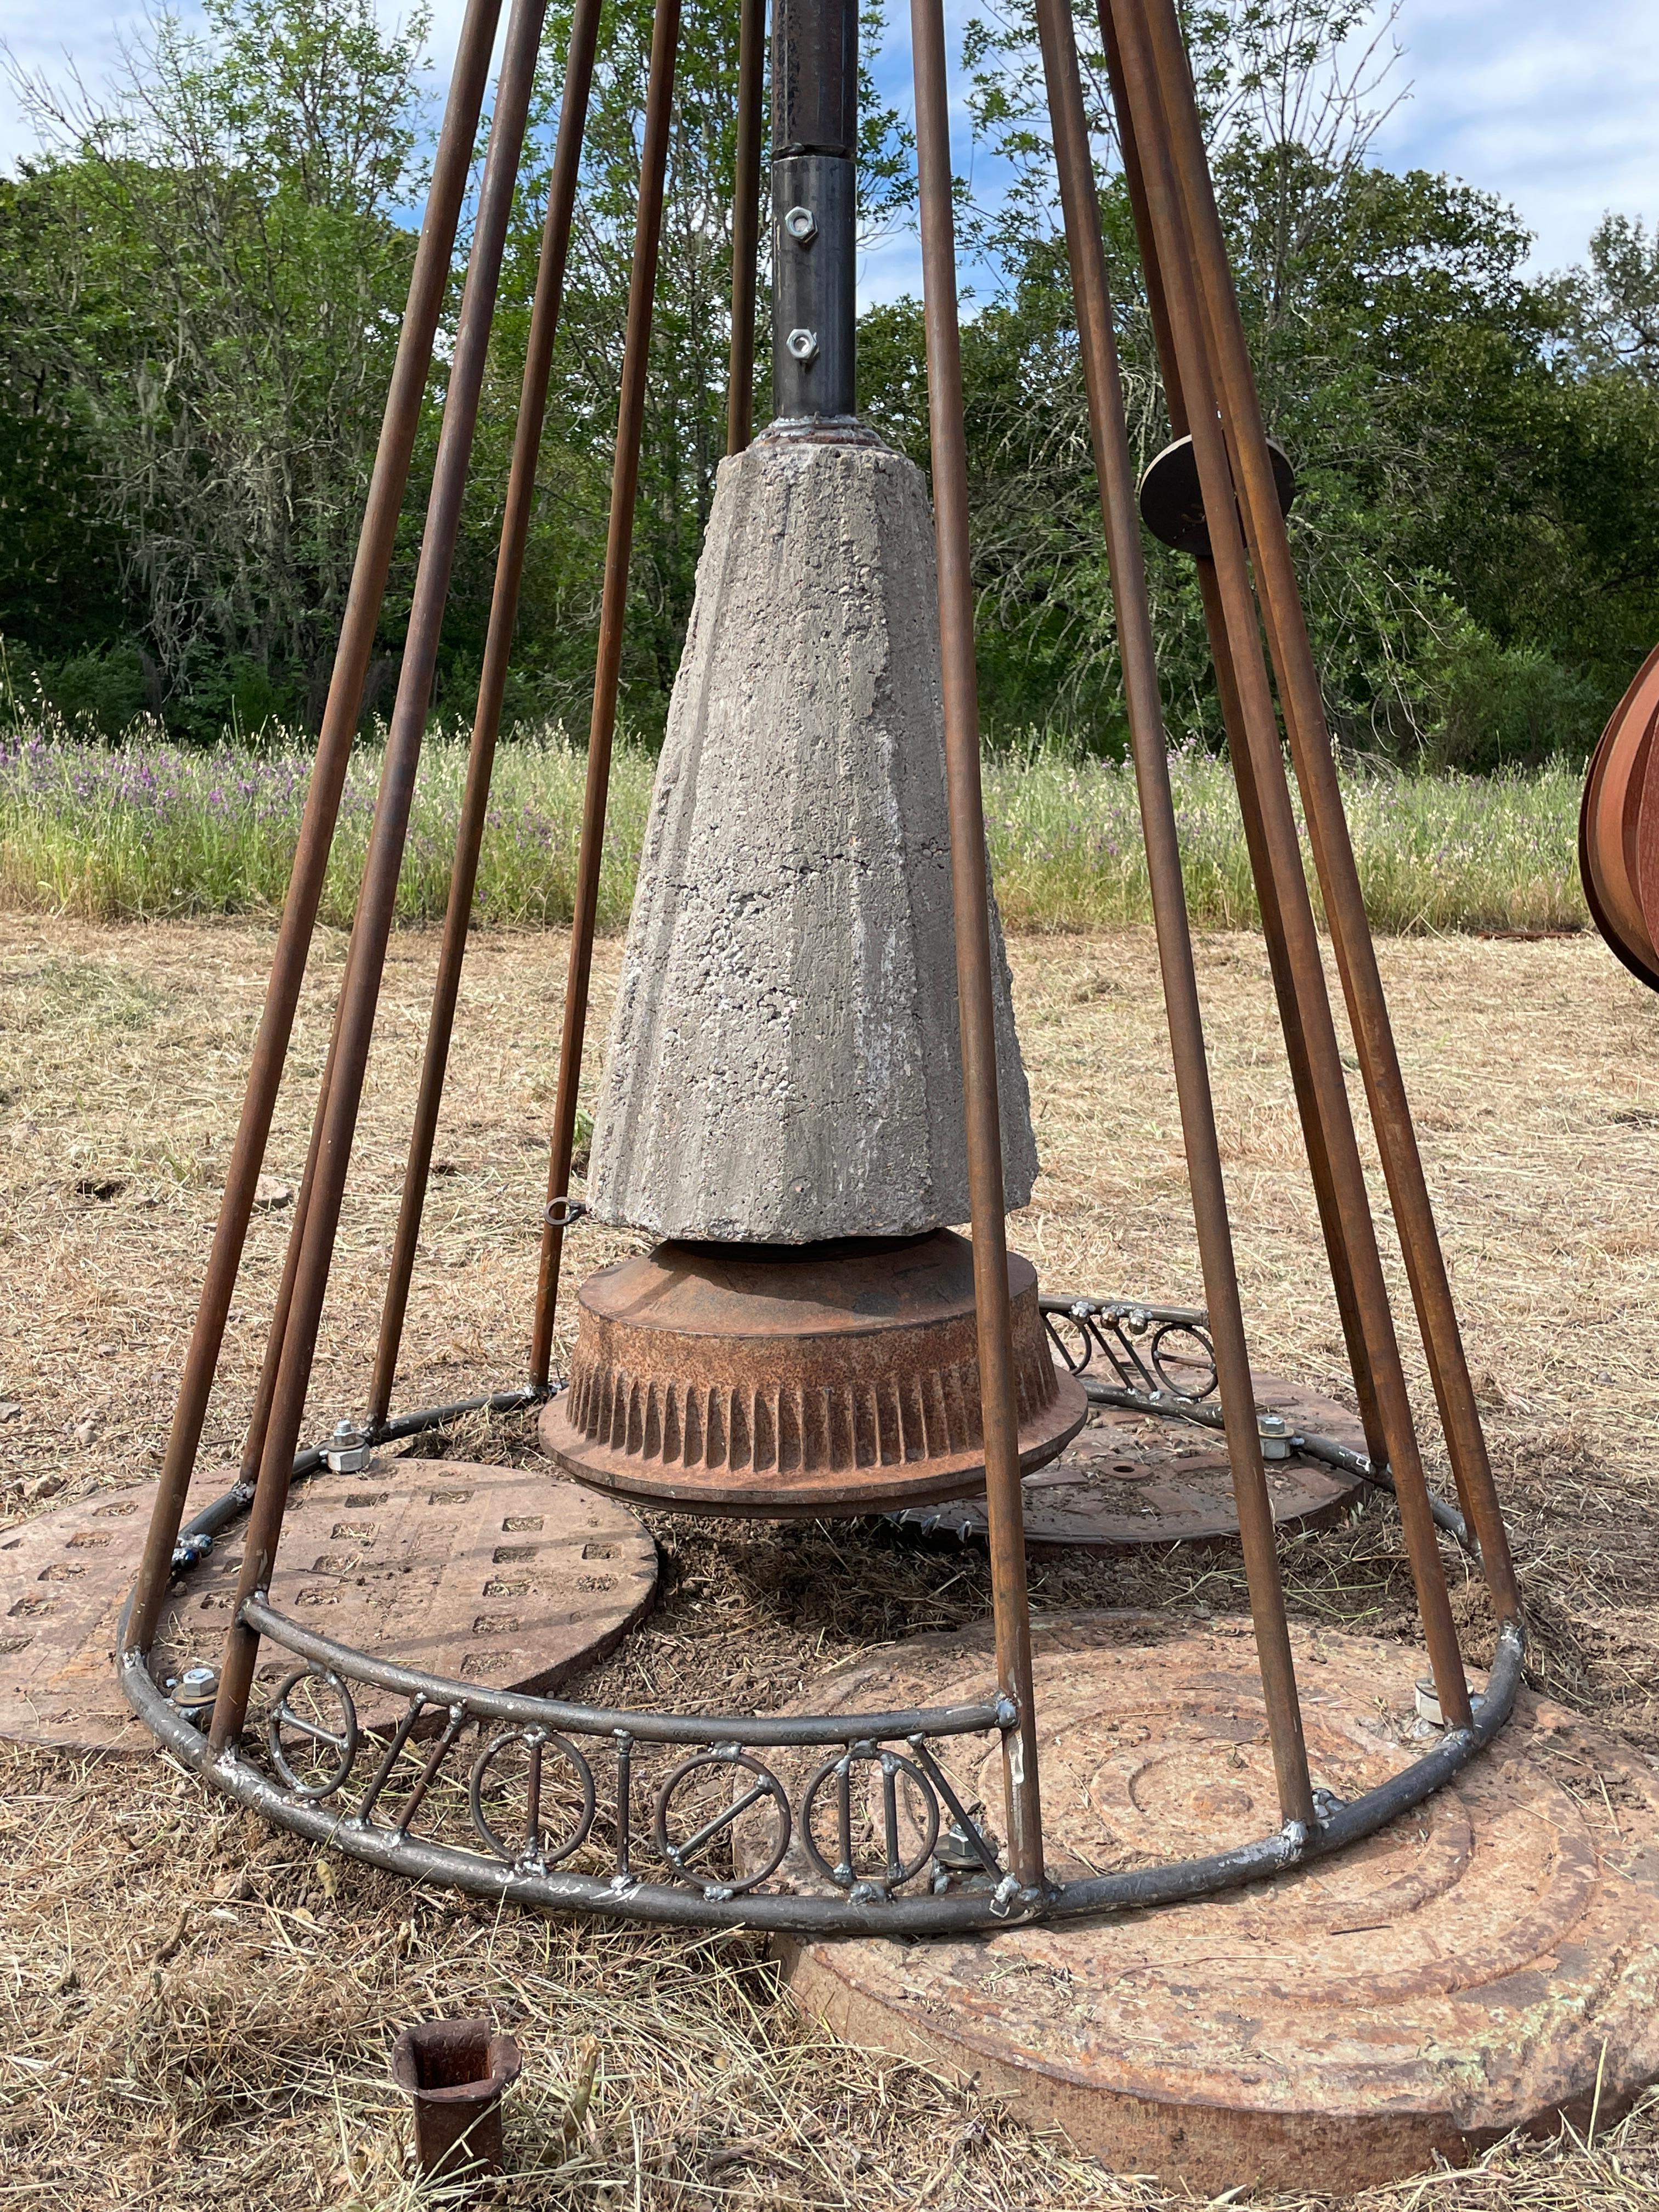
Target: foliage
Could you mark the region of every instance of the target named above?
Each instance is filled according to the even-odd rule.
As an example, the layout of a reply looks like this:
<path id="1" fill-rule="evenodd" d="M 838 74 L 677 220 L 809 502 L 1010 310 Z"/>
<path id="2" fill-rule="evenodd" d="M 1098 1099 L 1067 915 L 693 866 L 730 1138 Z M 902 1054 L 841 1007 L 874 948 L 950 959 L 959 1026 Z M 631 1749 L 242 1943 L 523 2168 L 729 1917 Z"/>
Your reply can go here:
<path id="1" fill-rule="evenodd" d="M 276 720 L 314 726 L 325 691 L 412 248 L 426 124 L 416 88 L 422 25 L 384 33 L 368 0 L 210 0 L 200 32 L 158 16 L 110 100 L 27 87 L 45 151 L 0 190 L 0 617 L 14 673 L 90 728 L 112 734 L 143 710 L 199 740 Z M 1379 165 L 1375 131 L 1392 103 L 1393 24 L 1356 0 L 1190 0 L 1185 15 L 1222 213 L 1267 416 L 1298 472 L 1291 534 L 1334 733 L 1350 755 L 1481 769 L 1583 754 L 1659 629 L 1659 234 L 1620 214 L 1598 226 L 1583 268 L 1548 280 L 1528 273 L 1528 235 L 1510 209 L 1452 178 Z M 1036 727 L 1109 758 L 1126 743 L 1115 629 L 1030 0 L 1001 0 L 963 35 L 969 119 L 1006 191 L 982 204 L 958 183 L 963 247 L 994 283 L 963 320 L 963 358 L 986 729 L 1000 744 Z M 649 49 L 649 0 L 611 0 L 604 17 L 507 707 L 507 722 L 585 724 L 597 626 Z M 649 741 L 662 727 L 725 435 L 738 0 L 685 0 L 626 635 L 623 699 L 629 726 Z M 571 3 L 554 0 L 501 290 L 433 708 L 468 717 L 485 635 Z M 1147 463 L 1170 434 L 1093 17 L 1076 16 L 1134 453 Z M 1191 562 L 1152 544 L 1148 569 L 1171 741 L 1218 745 L 1220 721 Z M 867 418 L 925 468 L 929 458 L 921 314 L 903 300 L 860 319 L 860 395 Z M 909 134 L 866 80 L 860 187 L 866 237 L 914 216 Z M 410 589 L 420 493 L 441 414 L 442 346 L 363 715 L 385 697 Z M 882 34 L 883 0 L 863 0 L 866 52 Z M 758 416 L 769 373 L 763 270 Z"/>
<path id="2" fill-rule="evenodd" d="M 283 707 L 316 709 L 327 680 L 414 244 L 394 215 L 418 184 L 413 105 L 424 19 L 388 36 L 379 30 L 370 0 L 205 0 L 206 31 L 195 33 L 170 15 L 155 17 L 111 102 L 33 82 L 25 88 L 48 154 L 9 191 L 15 223 L 30 233 L 15 264 L 30 289 L 29 344 L 44 370 L 53 359 L 70 372 L 79 404 L 71 420 L 84 471 L 96 478 L 95 526 L 111 534 L 160 696 L 185 726 L 210 731 L 234 714 L 255 724 Z M 8 616 L 26 644 L 50 650 L 52 637 Z"/>
<path id="3" fill-rule="evenodd" d="M 307 786 L 308 757 L 298 732 L 275 733 L 267 745 L 179 748 L 153 722 L 134 726 L 118 747 L 94 744 L 52 722 L 22 715 L 0 735 L 0 904 L 105 919 L 276 909 L 286 885 Z M 1345 791 L 1368 908 L 1381 932 L 1583 926 L 1585 917 L 1574 866 L 1577 780 L 1558 763 L 1539 773 L 1481 779 L 1393 771 L 1346 773 Z M 1021 931 L 1089 930 L 1149 921 L 1150 903 L 1133 779 L 1124 767 L 1035 736 L 985 760 L 987 824 L 999 894 L 1008 927 Z M 556 727 L 501 749 L 483 848 L 476 911 L 482 924 L 538 927 L 568 922 L 572 908 L 586 757 Z M 1212 755 L 1186 750 L 1170 759 L 1189 902 L 1200 927 L 1254 927 L 1258 915 L 1230 772 Z M 431 923 L 443 915 L 465 772 L 464 739 L 437 730 L 424 749 L 397 907 L 403 922 Z M 600 928 L 620 930 L 629 913 L 653 777 L 649 750 L 630 738 L 617 752 L 599 901 Z M 380 769 L 379 746 L 369 743 L 352 760 L 323 904 L 325 921 L 349 924 Z"/>

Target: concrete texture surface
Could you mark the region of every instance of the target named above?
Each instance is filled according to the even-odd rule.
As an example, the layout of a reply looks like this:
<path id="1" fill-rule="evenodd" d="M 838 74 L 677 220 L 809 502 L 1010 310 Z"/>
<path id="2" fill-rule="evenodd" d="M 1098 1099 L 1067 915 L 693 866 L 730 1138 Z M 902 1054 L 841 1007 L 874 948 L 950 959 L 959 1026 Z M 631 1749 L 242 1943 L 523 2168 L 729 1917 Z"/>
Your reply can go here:
<path id="1" fill-rule="evenodd" d="M 966 1220 L 969 1211 L 951 910 L 933 525 L 921 475 L 908 460 L 876 446 L 763 441 L 722 463 L 651 810 L 595 1126 L 587 1197 L 599 1219 L 677 1238 L 781 1243 L 915 1232 Z M 1027 1203 L 1038 1163 L 1001 939 L 993 908 L 1006 1204 Z"/>

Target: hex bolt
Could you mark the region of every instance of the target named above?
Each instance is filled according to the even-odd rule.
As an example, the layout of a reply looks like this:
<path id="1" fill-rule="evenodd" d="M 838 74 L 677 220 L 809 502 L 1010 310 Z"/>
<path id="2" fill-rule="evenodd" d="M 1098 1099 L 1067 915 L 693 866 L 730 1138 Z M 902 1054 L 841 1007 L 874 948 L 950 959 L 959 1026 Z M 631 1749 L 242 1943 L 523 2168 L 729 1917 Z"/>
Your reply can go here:
<path id="1" fill-rule="evenodd" d="M 820 350 L 816 331 L 799 327 L 788 332 L 785 342 L 787 350 L 795 360 L 804 365 L 811 363 Z"/>
<path id="2" fill-rule="evenodd" d="M 335 1473 L 357 1473 L 367 1468 L 372 1456 L 372 1445 L 366 1431 L 351 1419 L 343 1419 L 338 1422 L 323 1455 L 327 1467 Z"/>
<path id="3" fill-rule="evenodd" d="M 1263 1460 L 1281 1461 L 1290 1458 L 1291 1451 L 1291 1425 L 1283 1415 L 1270 1413 L 1259 1415 L 1258 1425 Z"/>
<path id="4" fill-rule="evenodd" d="M 817 222 L 811 209 L 799 204 L 788 209 L 782 219 L 784 228 L 797 243 L 804 247 L 811 244 L 818 234 Z"/>

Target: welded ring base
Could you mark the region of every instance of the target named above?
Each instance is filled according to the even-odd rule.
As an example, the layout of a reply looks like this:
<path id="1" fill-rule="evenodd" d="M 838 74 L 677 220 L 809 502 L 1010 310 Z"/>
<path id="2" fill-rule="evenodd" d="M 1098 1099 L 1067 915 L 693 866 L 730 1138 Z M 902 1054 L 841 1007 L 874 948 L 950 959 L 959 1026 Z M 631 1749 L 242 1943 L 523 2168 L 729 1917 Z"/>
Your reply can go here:
<path id="1" fill-rule="evenodd" d="M 1176 2174 L 1201 2195 L 1247 2185 L 1341 2195 L 1447 2160 L 1461 2164 L 1515 2127 L 1551 2126 L 1563 2111 L 1584 2125 L 1600 2079 L 1603 2124 L 1659 2072 L 1659 1773 L 1627 1744 L 1561 1708 L 1523 1692 L 1502 1746 L 1417 1810 L 1340 1856 L 1182 1910 L 1070 1926 L 1046 1923 L 921 1948 L 795 1942 L 786 1952 L 796 2001 L 852 2042 L 967 2075 L 1118 2172 Z M 1095 1873 L 1246 1839 L 1274 1815 L 1273 1771 L 1248 1623 L 1166 1632 L 1143 1618 L 1082 1615 L 1032 1625 L 1049 1875 L 1068 1885 Z M 1296 1627 L 1291 1637 L 1314 1782 L 1350 1800 L 1403 1767 L 1431 1732 L 1413 1717 L 1419 1654 L 1397 1644 Z M 921 1681 L 947 1698 L 981 1675 L 989 1643 L 976 1631 L 919 1640 L 840 1668 L 808 1691 L 815 1711 L 906 1699 Z M 1000 1759 L 946 1753 L 962 1798 L 1002 1825 Z M 856 1768 L 853 1826 L 878 1858 L 884 1818 L 878 1776 Z M 809 1893 L 827 1887 L 799 1847 L 780 1869 Z M 915 1827 L 900 1789 L 900 1854 Z"/>
<path id="2" fill-rule="evenodd" d="M 924 1237 L 788 1248 L 667 1243 L 592 1275 L 580 1291 L 580 1323 L 568 1389 L 545 1406 L 538 1440 L 563 1474 L 606 1491 L 690 1512 L 774 1516 L 867 1514 L 966 1494 L 985 1480 L 971 1246 L 942 1230 Z M 1021 1470 L 1028 1473 L 1051 1460 L 1081 1428 L 1088 1407 L 1081 1384 L 1055 1366 L 1038 1306 L 1036 1277 L 1028 1260 L 1009 1254 Z"/>

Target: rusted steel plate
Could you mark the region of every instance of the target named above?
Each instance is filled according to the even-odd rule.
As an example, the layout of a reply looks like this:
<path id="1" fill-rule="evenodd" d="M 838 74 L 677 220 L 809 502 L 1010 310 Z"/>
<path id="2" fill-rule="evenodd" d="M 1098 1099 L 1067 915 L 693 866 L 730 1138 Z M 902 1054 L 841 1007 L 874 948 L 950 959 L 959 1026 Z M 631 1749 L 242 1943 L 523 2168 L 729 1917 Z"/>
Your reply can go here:
<path id="1" fill-rule="evenodd" d="M 1024 1479 L 1026 1538 L 1030 1547 L 1120 1547 L 1237 1538 L 1238 1526 L 1230 1466 L 1219 1433 L 1168 1417 L 1096 1406 L 1082 1431 L 1058 1460 Z M 1264 1462 L 1275 1522 L 1286 1528 L 1324 1527 L 1342 1516 L 1365 1486 L 1358 1479 L 1302 1455 Z M 1280 1412 L 1294 1425 L 1362 1454 L 1366 1447 L 1358 1417 L 1336 1402 L 1283 1377 L 1256 1377 L 1256 1401 L 1261 1410 Z M 984 1540 L 988 1524 L 983 1492 L 975 1497 L 933 1507 L 907 1509 L 891 1516 L 902 1526 L 971 1540 Z"/>
<path id="2" fill-rule="evenodd" d="M 1659 720 L 1659 649 L 1656 647 L 1616 708 L 1591 758 L 1580 811 L 1580 877 L 1593 920 L 1611 950 L 1641 981 L 1659 989 L 1659 953 L 1656 952 L 1653 928 L 1659 917 L 1659 788 L 1650 804 L 1647 794 L 1655 780 L 1654 733 Z"/>
<path id="3" fill-rule="evenodd" d="M 542 1447 L 565 1474 L 600 1488 L 694 1512 L 759 1516 L 871 1513 L 974 1491 L 984 1479 L 971 1246 L 944 1230 L 922 1237 L 859 1240 L 799 1248 L 672 1243 L 600 1270 L 583 1284 L 569 1388 L 547 1404 L 538 1427 Z M 1030 1262 L 1009 1254 L 1021 1465 L 1041 1467 L 1078 1431 L 1087 1409 L 1081 1385 L 1053 1362 Z"/>
<path id="4" fill-rule="evenodd" d="M 548 1692 L 610 1651 L 653 1601 L 656 1577 L 655 1544 L 634 1515 L 615 1503 L 543 1471 L 411 1458 L 377 1459 L 359 1474 L 317 1476 L 294 1486 L 272 1587 L 273 1603 L 308 1627 L 369 1653 L 489 1686 Z M 118 1613 L 131 1587 L 154 1488 L 148 1485 L 102 1494 L 0 1533 L 0 1737 L 73 1750 L 149 1751 L 154 1739 L 134 1721 L 116 1685 L 112 1662 Z M 157 1680 L 198 1661 L 217 1665 L 240 1561 L 240 1530 L 230 1529 L 204 1563 L 173 1587 L 157 1636 Z M 371 1728 L 396 1717 L 403 1701 L 365 1692 L 359 1719 Z M 267 1648 L 258 1676 L 267 1684 L 289 1672 L 293 1662 Z"/>
<path id="5" fill-rule="evenodd" d="M 1034 2123 L 1055 2124 L 1117 2172 L 1159 2172 L 1207 2194 L 1247 2184 L 1340 2194 L 1448 2160 L 1462 2163 L 1514 2127 L 1550 2128 L 1563 2112 L 1585 2124 L 1601 2068 L 1604 2119 L 1659 2074 L 1659 1773 L 1629 1745 L 1528 1692 L 1495 1745 L 1428 1803 L 1347 1853 L 1224 1898 L 1107 1919 L 900 1947 L 876 1942 L 797 1947 L 787 1958 L 796 2000 L 851 2041 L 972 2074 Z M 1043 1812 L 1051 1875 L 1065 1877 L 1218 1850 L 1270 1832 L 1279 1822 L 1262 1698 L 1246 1621 L 1169 1636 L 1150 1618 L 1094 1614 L 1035 1624 Z M 1297 1628 L 1292 1638 L 1314 1782 L 1350 1798 L 1401 1769 L 1424 1747 L 1413 1698 L 1421 1654 L 1399 1645 Z M 993 1678 L 989 1632 L 922 1639 L 813 1683 L 802 1708 L 861 1710 L 981 1696 Z M 1001 1754 L 977 1742 L 944 1759 L 963 1799 L 1002 1832 Z M 782 1870 L 801 1889 L 823 1887 L 796 1845 Z"/>

